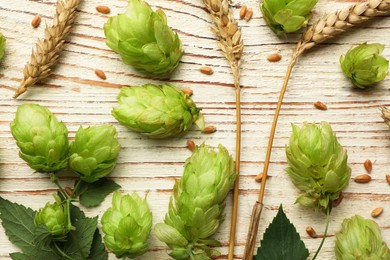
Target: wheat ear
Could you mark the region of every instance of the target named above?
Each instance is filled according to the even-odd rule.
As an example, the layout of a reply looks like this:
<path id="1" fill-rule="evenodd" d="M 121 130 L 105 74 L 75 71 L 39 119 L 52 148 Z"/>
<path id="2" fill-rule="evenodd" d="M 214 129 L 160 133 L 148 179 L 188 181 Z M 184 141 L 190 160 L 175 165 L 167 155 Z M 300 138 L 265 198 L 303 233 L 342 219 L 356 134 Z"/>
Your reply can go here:
<path id="1" fill-rule="evenodd" d="M 307 50 L 312 48 L 316 45 L 345 31 L 349 28 L 364 22 L 374 17 L 382 16 L 390 13 L 390 0 L 369 0 L 369 1 L 358 3 L 340 11 L 330 14 L 324 16 L 306 29 L 293 54 L 292 59 L 288 67 L 286 75 L 280 94 L 272 124 L 265 161 L 263 171 L 263 176 L 258 198 L 253 208 L 243 260 L 252 260 L 255 245 L 261 212 L 263 207 L 263 201 L 272 147 L 279 115 L 283 99 L 292 70 L 297 61 L 298 57 Z"/>
<path id="2" fill-rule="evenodd" d="M 34 50 L 33 50 L 30 61 L 26 64 L 23 72 L 24 74 L 24 78 L 15 93 L 13 98 L 16 98 L 27 90 L 27 88 L 32 86 L 41 80 L 49 76 L 52 66 L 59 60 L 59 54 L 63 48 L 65 40 L 69 33 L 70 33 L 71 27 L 76 15 L 76 10 L 81 0 L 58 0 L 56 6 L 56 13 L 54 17 L 52 26 L 46 25 L 45 32 L 45 39 L 39 39 Z"/>
<path id="3" fill-rule="evenodd" d="M 233 75 L 236 94 L 236 145 L 235 166 L 235 170 L 237 174 L 240 172 L 240 161 L 241 139 L 241 124 L 240 79 L 240 65 L 244 47 L 241 35 L 241 30 L 234 18 L 232 9 L 230 8 L 227 0 L 203 0 L 204 4 L 214 20 L 214 25 L 212 28 L 213 32 L 217 35 L 219 41 L 219 45 L 226 58 L 229 62 Z M 233 260 L 236 229 L 238 202 L 239 180 L 239 174 L 234 185 L 233 200 L 233 204 L 229 245 L 229 250 L 228 259 Z"/>

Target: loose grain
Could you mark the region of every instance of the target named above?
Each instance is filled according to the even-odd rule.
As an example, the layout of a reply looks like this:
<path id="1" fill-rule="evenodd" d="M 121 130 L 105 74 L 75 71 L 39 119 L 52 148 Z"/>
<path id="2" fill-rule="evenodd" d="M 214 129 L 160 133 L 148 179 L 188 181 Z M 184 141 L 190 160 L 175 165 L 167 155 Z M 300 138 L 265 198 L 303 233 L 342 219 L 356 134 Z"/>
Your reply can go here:
<path id="1" fill-rule="evenodd" d="M 277 62 L 281 60 L 282 56 L 278 53 L 272 53 L 274 54 L 270 54 L 267 56 L 267 60 L 271 62 Z"/>
<path id="2" fill-rule="evenodd" d="M 323 103 L 319 101 L 317 101 L 313 104 L 314 106 L 314 107 L 320 110 L 327 110 L 327 108 L 326 104 Z"/>
<path id="3" fill-rule="evenodd" d="M 364 167 L 368 173 L 371 173 L 372 169 L 372 164 L 371 160 L 367 159 L 364 163 Z"/>
<path id="4" fill-rule="evenodd" d="M 374 219 L 375 218 L 379 217 L 382 213 L 384 209 L 383 207 L 378 207 L 374 209 L 373 209 L 371 213 L 371 215 Z"/>
<path id="5" fill-rule="evenodd" d="M 208 67 L 204 66 L 206 67 L 201 67 L 200 70 L 201 73 L 208 75 L 212 75 L 214 72 L 212 68 L 210 67 Z"/>
<path id="6" fill-rule="evenodd" d="M 372 178 L 371 177 L 370 175 L 366 174 L 361 174 L 363 175 L 359 175 L 354 178 L 354 181 L 357 183 L 366 183 L 370 182 Z"/>
<path id="7" fill-rule="evenodd" d="M 97 6 L 96 9 L 98 12 L 105 14 L 109 14 L 110 12 L 110 8 L 107 6 Z"/>
<path id="8" fill-rule="evenodd" d="M 99 78 L 100 78 L 104 80 L 106 79 L 106 75 L 105 75 L 104 71 L 97 69 L 96 68 L 95 73 Z"/>
<path id="9" fill-rule="evenodd" d="M 38 15 L 36 15 L 33 19 L 31 23 L 32 27 L 35 28 L 36 28 L 40 25 L 41 21 L 41 17 Z"/>

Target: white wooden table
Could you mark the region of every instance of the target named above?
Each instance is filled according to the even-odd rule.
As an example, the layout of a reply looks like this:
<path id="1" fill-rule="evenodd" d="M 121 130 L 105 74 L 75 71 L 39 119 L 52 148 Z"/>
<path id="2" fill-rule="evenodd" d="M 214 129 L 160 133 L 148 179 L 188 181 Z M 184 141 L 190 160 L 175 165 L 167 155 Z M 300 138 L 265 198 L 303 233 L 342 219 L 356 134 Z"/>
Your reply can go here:
<path id="1" fill-rule="evenodd" d="M 180 87 L 188 87 L 194 90 L 193 99 L 203 110 L 207 124 L 215 125 L 219 130 L 211 135 L 202 135 L 195 127 L 182 139 L 152 140 L 131 132 L 117 123 L 110 113 L 116 102 L 116 97 L 121 86 L 160 82 L 147 78 L 123 63 L 118 56 L 106 46 L 102 27 L 108 17 L 124 11 L 127 4 L 126 0 L 84 0 L 71 34 L 60 61 L 49 77 L 15 101 L 12 96 L 22 77 L 22 70 L 38 37 L 42 37 L 45 23 L 50 24 L 55 9 L 54 0 L 0 0 L 0 30 L 7 38 L 6 58 L 0 63 L 0 196 L 36 209 L 44 205 L 56 188 L 45 174 L 35 173 L 18 156 L 18 149 L 10 132 L 9 123 L 13 120 L 17 106 L 26 102 L 37 103 L 48 108 L 68 126 L 71 139 L 80 125 L 114 124 L 118 129 L 121 148 L 117 167 L 110 177 L 120 184 L 125 192 L 137 192 L 142 195 L 149 191 L 148 201 L 153 212 L 154 223 L 161 222 L 166 212 L 174 180 L 182 175 L 184 161 L 191 154 L 186 148 L 186 140 L 191 139 L 215 146 L 221 143 L 234 155 L 235 145 L 235 112 L 233 79 L 227 62 L 218 48 L 215 37 L 210 30 L 211 18 L 204 8 L 201 0 L 149 1 L 153 8 L 159 7 L 166 12 L 171 27 L 177 31 L 183 43 L 185 53 L 179 66 L 169 81 Z M 294 204 L 298 192 L 282 169 L 286 168 L 285 147 L 291 132 L 290 123 L 330 121 L 342 145 L 347 149 L 353 176 L 364 173 L 363 163 L 367 158 L 373 161 L 372 182 L 358 185 L 351 178 L 343 203 L 332 211 L 329 237 L 318 259 L 334 259 L 334 233 L 340 229 L 342 220 L 355 214 L 370 218 L 371 209 L 381 206 L 385 208 L 384 213 L 376 220 L 387 243 L 390 244 L 390 187 L 385 180 L 385 174 L 389 174 L 390 160 L 390 131 L 380 118 L 379 105 L 390 105 L 390 76 L 374 90 L 360 91 L 353 89 L 342 73 L 339 64 L 339 57 L 354 45 L 368 41 L 386 44 L 384 55 L 390 60 L 390 18 L 383 18 L 366 24 L 315 48 L 301 57 L 295 69 L 287 91 L 275 139 L 269 178 L 258 238 L 275 215 L 281 202 L 287 215 L 295 225 L 311 253 L 316 249 L 320 241 L 307 236 L 304 228 L 310 224 L 320 233 L 324 228 L 325 216 Z M 236 259 L 242 258 L 252 205 L 256 201 L 259 185 L 253 178 L 262 170 L 272 117 L 285 71 L 299 34 L 294 34 L 284 38 L 277 38 L 264 23 L 256 0 L 236 1 L 236 6 L 245 3 L 255 11 L 251 22 L 239 20 L 245 45 L 242 69 L 242 164 L 240 187 Z M 230 223 L 231 195 L 227 198 L 226 219 L 215 237 L 223 243 L 221 259 L 226 259 Z M 166 245 L 157 240 L 152 231 L 149 252 L 138 259 L 169 259 Z M 315 8 L 316 16 L 345 7 L 353 2 L 348 0 L 320 0 Z M 8 253 L 19 250 L 11 244 L 0 226 L 0 259 L 9 259 Z M 100 207 L 85 210 L 89 216 L 99 215 L 112 204 L 110 195 Z M 278 51 L 284 56 L 280 62 L 271 63 L 266 60 L 266 55 Z M 111 9 L 111 15 L 96 13 L 96 5 L 108 5 Z M 314 108 L 312 103 L 318 100 L 328 104 L 328 111 L 321 111 Z M 216 72 L 211 76 L 200 74 L 199 67 L 212 66 Z M 41 27 L 35 29 L 31 27 L 31 21 L 36 14 L 42 17 Z M 72 186 L 73 176 L 69 173 L 61 175 L 64 185 Z M 104 70 L 108 80 L 101 80 L 94 74 L 94 69 Z M 238 19 L 238 6 L 234 13 Z"/>

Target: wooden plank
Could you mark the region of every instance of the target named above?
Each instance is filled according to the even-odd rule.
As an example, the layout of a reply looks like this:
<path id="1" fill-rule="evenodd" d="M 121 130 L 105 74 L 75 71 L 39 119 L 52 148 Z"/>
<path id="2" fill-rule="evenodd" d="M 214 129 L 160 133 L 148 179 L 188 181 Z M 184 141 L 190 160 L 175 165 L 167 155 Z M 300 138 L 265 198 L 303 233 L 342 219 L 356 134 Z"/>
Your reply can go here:
<path id="1" fill-rule="evenodd" d="M 54 68 L 52 75 L 17 100 L 11 98 L 22 77 L 22 70 L 30 55 L 37 38 L 42 36 L 45 22 L 50 23 L 55 7 L 55 0 L 15 0 L 0 2 L 0 30 L 7 38 L 6 58 L 0 63 L 0 196 L 36 209 L 49 200 L 55 188 L 46 175 L 33 172 L 18 156 L 18 150 L 9 129 L 17 106 L 25 102 L 37 103 L 47 107 L 68 125 L 71 140 L 80 125 L 91 125 L 109 123 L 116 125 L 122 147 L 117 167 L 110 177 L 122 185 L 124 192 L 138 191 L 141 195 L 149 192 L 148 201 L 153 211 L 154 223 L 161 222 L 166 211 L 174 180 L 181 176 L 185 159 L 191 154 L 186 148 L 186 139 L 193 139 L 199 144 L 203 142 L 213 145 L 224 144 L 234 155 L 235 121 L 234 89 L 229 65 L 218 48 L 215 37 L 210 30 L 211 18 L 204 8 L 201 0 L 149 1 L 153 8 L 161 8 L 166 12 L 170 26 L 177 31 L 183 42 L 185 53 L 178 68 L 168 82 L 180 86 L 194 89 L 193 99 L 203 110 L 207 123 L 217 126 L 218 131 L 211 135 L 203 135 L 194 126 L 184 138 L 165 140 L 151 140 L 129 131 L 114 120 L 109 111 L 116 105 L 116 97 L 121 86 L 160 82 L 149 79 L 121 62 L 120 58 L 105 45 L 102 27 L 109 16 L 97 13 L 95 7 L 101 4 L 110 5 L 111 16 L 124 11 L 128 1 L 83 1 L 74 27 L 58 66 Z M 284 172 L 286 166 L 285 147 L 291 132 L 290 123 L 329 121 L 343 146 L 347 149 L 353 177 L 364 172 L 363 163 L 367 158 L 373 160 L 372 183 L 358 184 L 352 181 L 346 190 L 344 202 L 332 212 L 329 237 L 318 259 L 333 259 L 334 234 L 339 230 L 342 219 L 358 214 L 368 218 L 372 209 L 381 205 L 386 210 L 377 220 L 386 242 L 390 244 L 390 226 L 387 222 L 390 206 L 390 186 L 384 181 L 390 164 L 390 131 L 381 119 L 378 106 L 390 104 L 388 92 L 389 77 L 375 89 L 364 91 L 354 90 L 339 68 L 339 57 L 353 46 L 366 41 L 383 43 L 386 47 L 383 55 L 390 60 L 390 18 L 383 18 L 363 25 L 314 49 L 301 57 L 293 73 L 282 110 L 271 159 L 270 174 L 259 233 L 259 239 L 281 203 L 312 253 L 320 242 L 307 236 L 304 228 L 311 224 L 319 233 L 324 228 L 325 216 L 294 204 L 298 192 Z M 253 18 L 249 23 L 239 20 L 245 45 L 242 69 L 242 165 L 236 255 L 235 259 L 242 258 L 251 209 L 256 199 L 259 186 L 253 179 L 262 169 L 271 121 L 284 74 L 299 33 L 280 38 L 276 37 L 265 24 L 258 9 L 258 0 L 235 1 L 237 18 L 240 4 L 244 3 L 255 10 Z M 226 259 L 230 222 L 231 198 L 229 194 L 226 210 L 226 219 L 215 237 L 222 242 L 222 259 Z M 166 246 L 155 238 L 153 231 L 150 238 L 150 251 L 138 259 L 169 259 Z M 315 8 L 315 17 L 348 6 L 352 1 L 323 0 Z M 8 253 L 18 250 L 8 240 L 0 226 L 0 259 L 9 259 Z M 88 216 L 101 215 L 110 204 L 110 196 L 100 207 L 85 210 Z M 267 62 L 266 55 L 277 51 L 281 53 L 282 61 L 275 63 Z M 30 27 L 31 20 L 37 14 L 42 15 L 42 25 L 36 29 Z M 72 185 L 74 179 L 69 171 L 61 174 L 64 185 Z M 201 74 L 198 69 L 204 65 L 213 67 L 215 72 L 212 76 Z M 326 103 L 329 109 L 325 111 L 316 110 L 312 103 L 318 100 Z M 94 69 L 104 70 L 108 79 L 104 81 L 94 75 Z"/>

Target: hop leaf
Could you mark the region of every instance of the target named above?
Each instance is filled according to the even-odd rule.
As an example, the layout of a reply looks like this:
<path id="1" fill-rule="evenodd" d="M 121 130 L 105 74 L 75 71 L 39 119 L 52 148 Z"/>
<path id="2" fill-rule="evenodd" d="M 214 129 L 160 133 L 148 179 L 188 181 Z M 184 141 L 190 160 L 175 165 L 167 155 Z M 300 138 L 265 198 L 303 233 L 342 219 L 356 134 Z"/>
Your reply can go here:
<path id="1" fill-rule="evenodd" d="M 165 75 L 171 73 L 177 66 L 183 54 L 182 45 L 178 35 L 171 30 L 167 24 L 166 16 L 162 10 L 153 11 L 147 3 L 142 0 L 129 0 L 126 12 L 110 18 L 104 26 L 104 31 L 107 39 L 106 43 L 111 49 L 120 54 L 124 63 L 131 65 L 137 69 L 147 74 L 158 75 Z"/>
<path id="2" fill-rule="evenodd" d="M 318 0 L 263 0 L 260 6 L 260 8 L 263 14 L 263 17 L 268 26 L 278 35 L 284 35 L 285 33 L 289 33 L 297 31 L 301 28 L 306 26 L 311 17 L 312 17 L 311 12 L 312 9 L 316 4 Z"/>
<path id="3" fill-rule="evenodd" d="M 149 249 L 146 241 L 150 233 L 152 224 L 152 214 L 146 201 L 147 200 L 140 197 L 135 193 L 131 195 L 122 195 L 118 192 L 115 192 L 112 199 L 112 207 L 107 210 L 103 215 L 101 220 L 103 233 L 105 233 L 104 240 L 106 247 L 112 251 L 118 258 L 125 257 L 134 258 L 145 253 Z"/>
<path id="4" fill-rule="evenodd" d="M 4 56 L 5 52 L 5 47 L 6 39 L 2 33 L 0 31 L 0 59 L 1 61 Z"/>
<path id="5" fill-rule="evenodd" d="M 342 224 L 342 230 L 336 234 L 335 250 L 336 256 L 338 260 L 370 259 L 375 259 L 390 260 L 390 250 L 382 238 L 380 229 L 377 223 L 371 220 L 365 219 L 359 215 L 355 215 L 349 219 L 345 219 Z"/>
<path id="6" fill-rule="evenodd" d="M 75 140 L 70 146 L 70 151 L 69 166 L 74 172 L 80 176 L 81 180 L 91 183 L 94 182 L 107 175 L 114 169 L 120 148 L 117 137 L 117 133 L 115 127 L 111 125 L 102 125 L 100 126 L 94 126 L 86 128 L 80 127 L 76 133 Z"/>
<path id="7" fill-rule="evenodd" d="M 203 144 L 195 149 L 191 157 L 186 160 L 184 173 L 181 179 L 175 183 L 173 190 L 173 196 L 170 201 L 168 212 L 165 217 L 164 222 L 156 225 L 155 230 L 156 235 L 159 239 L 167 244 L 172 250 L 170 254 L 174 259 L 208 259 L 213 255 L 217 255 L 220 253 L 209 247 L 219 245 L 218 241 L 208 238 L 216 232 L 223 220 L 224 201 L 228 193 L 233 186 L 236 176 L 234 169 L 234 163 L 226 148 L 220 145 L 218 150 L 214 150 L 206 145 Z"/>
<path id="8" fill-rule="evenodd" d="M 388 73 L 389 61 L 384 58 L 381 54 L 384 49 L 384 45 L 376 43 L 372 44 L 363 43 L 363 44 L 351 49 L 347 52 L 345 56 L 340 56 L 340 61 L 341 67 L 344 73 L 352 82 L 356 86 L 360 88 L 364 88 L 372 86 L 372 85 L 381 81 L 386 77 Z"/>
<path id="9" fill-rule="evenodd" d="M 62 203 L 61 202 L 60 198 L 57 198 L 55 203 L 48 203 L 35 214 L 34 220 L 34 224 L 37 226 L 41 225 L 45 225 L 53 236 L 53 240 L 62 241 L 66 241 L 66 237 L 69 231 L 75 229 L 70 223 L 69 215 L 68 213 L 67 206 Z"/>
<path id="10" fill-rule="evenodd" d="M 69 147 L 68 140 L 68 132 L 66 127 L 62 122 L 58 122 L 56 118 L 47 108 L 34 104 L 23 104 L 18 107 L 15 119 L 10 125 L 12 134 L 15 139 L 17 144 L 20 149 L 19 156 L 28 163 L 30 167 L 38 171 L 45 172 L 55 172 L 67 167 L 68 151 Z"/>
<path id="11" fill-rule="evenodd" d="M 179 89 L 169 84 L 158 85 L 149 85 L 126 87 L 122 88 L 118 97 L 119 106 L 113 109 L 112 113 L 115 118 L 130 129 L 152 138 L 160 138 L 175 137 L 186 133 L 190 128 L 194 122 L 202 129 L 204 128 L 203 116 L 191 98 Z"/>
<path id="12" fill-rule="evenodd" d="M 329 124 L 323 121 L 320 125 L 304 123 L 301 128 L 292 124 L 293 132 L 290 138 L 289 145 L 286 149 L 286 153 L 289 166 L 286 171 L 291 178 L 295 186 L 304 193 L 298 197 L 296 202 L 304 206 L 312 206 L 325 211 L 330 206 L 329 202 L 336 199 L 340 196 L 340 192 L 347 186 L 351 174 L 351 170 L 347 163 L 347 153 L 339 143 Z"/>

